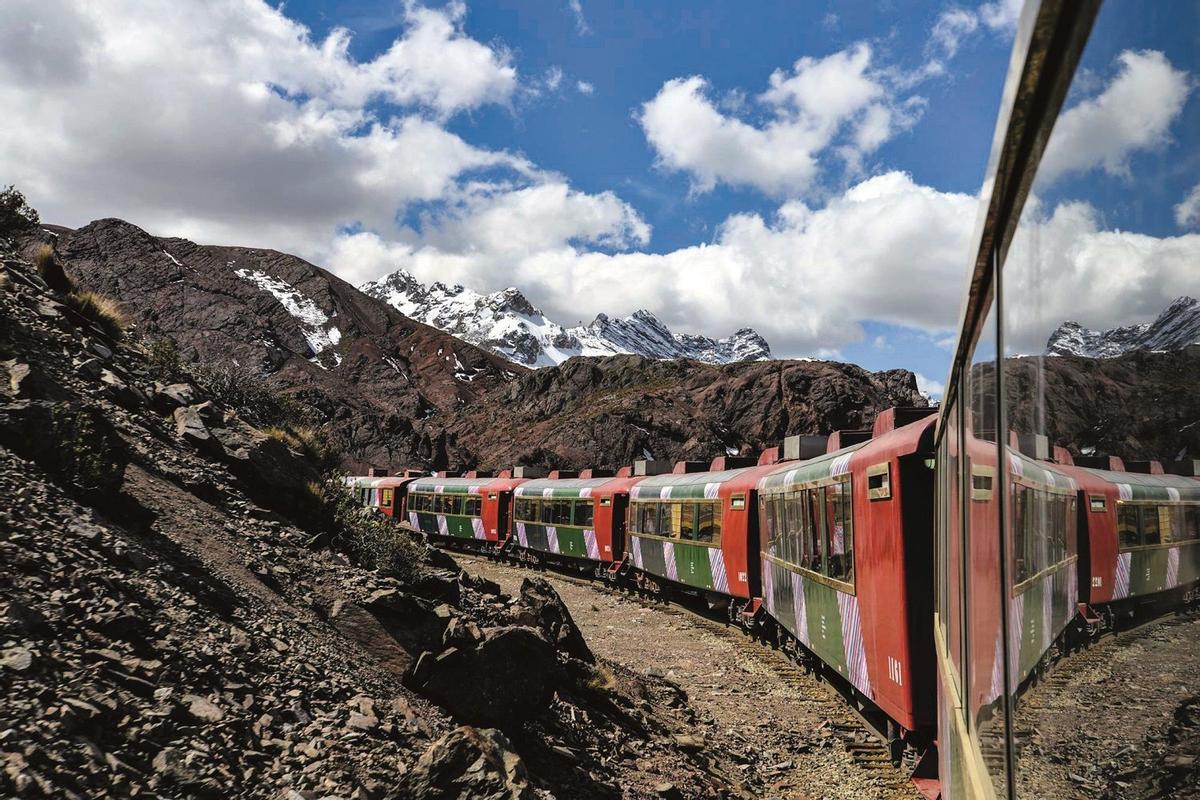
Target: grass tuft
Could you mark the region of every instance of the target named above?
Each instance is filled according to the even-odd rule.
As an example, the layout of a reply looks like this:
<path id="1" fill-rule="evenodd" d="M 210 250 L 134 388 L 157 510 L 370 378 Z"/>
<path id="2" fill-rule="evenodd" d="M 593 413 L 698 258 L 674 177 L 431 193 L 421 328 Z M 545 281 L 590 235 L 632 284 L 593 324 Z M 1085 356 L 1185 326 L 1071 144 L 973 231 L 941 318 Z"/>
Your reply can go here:
<path id="1" fill-rule="evenodd" d="M 57 259 L 53 246 L 44 243 L 34 255 L 33 262 L 43 280 L 51 290 L 60 295 L 67 295 L 75 290 L 75 286 Z"/>
<path id="2" fill-rule="evenodd" d="M 66 301 L 67 305 L 83 316 L 96 323 L 111 340 L 116 341 L 123 339 L 130 322 L 118 302 L 107 296 L 91 291 L 77 291 L 67 295 Z"/>

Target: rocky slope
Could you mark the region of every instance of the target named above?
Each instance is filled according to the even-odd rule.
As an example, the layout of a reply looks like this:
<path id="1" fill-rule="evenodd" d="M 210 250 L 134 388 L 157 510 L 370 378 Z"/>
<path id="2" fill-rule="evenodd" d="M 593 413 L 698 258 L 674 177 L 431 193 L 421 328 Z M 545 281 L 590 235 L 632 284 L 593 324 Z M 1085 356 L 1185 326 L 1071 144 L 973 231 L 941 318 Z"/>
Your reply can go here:
<path id="1" fill-rule="evenodd" d="M 1099 331 L 1088 329 L 1073 321 L 1064 322 L 1049 338 L 1045 353 L 1052 356 L 1071 355 L 1098 358 L 1110 358 L 1138 350 L 1153 351 L 1175 350 L 1200 342 L 1200 301 L 1190 297 L 1178 297 L 1152 322 Z"/>
<path id="2" fill-rule="evenodd" d="M 634 354 L 656 359 L 691 359 L 717 364 L 770 359 L 771 355 L 767 342 L 753 330 L 746 327 L 723 339 L 673 333 L 649 311 L 641 310 L 626 318 L 611 318 L 603 313 L 587 325 L 565 327 L 548 319 L 516 287 L 484 295 L 458 285 L 448 286 L 438 282 L 427 287 L 402 269 L 362 286 L 363 291 L 409 316 L 527 367 L 555 366 L 574 356 L 599 356 Z"/>
<path id="3" fill-rule="evenodd" d="M 685 696 L 664 680 L 636 675 L 594 656 L 552 588 L 534 579 L 509 598 L 493 584 L 461 572 L 453 560 L 399 537 L 392 548 L 408 558 L 387 573 L 365 569 L 326 544 L 346 542 L 347 530 L 317 523 L 330 497 L 300 502 L 317 465 L 189 384 L 156 384 L 150 355 L 136 339 L 114 341 L 0 241 L 0 613 L 0 795 L 10 797 L 514 798 L 660 796 L 693 798 L 743 796 L 716 746 L 706 753 Z"/>
<path id="4" fill-rule="evenodd" d="M 23 237 L 25 255 L 51 239 L 69 275 L 83 287 L 118 299 L 146 338 L 168 337 L 178 342 L 186 358 L 208 363 L 236 363 L 252 374 L 267 374 L 274 383 L 313 409 L 321 423 L 357 464 L 398 462 L 444 465 L 441 418 L 478 401 L 522 372 L 521 368 L 403 315 L 368 297 L 330 273 L 296 257 L 269 250 L 199 245 L 183 239 L 157 238 L 122 220 L 104 219 L 75 230 L 57 228 Z"/>
<path id="5" fill-rule="evenodd" d="M 1010 399 L 1009 426 L 1018 431 L 1038 430 L 1046 433 L 1052 443 L 1067 447 L 1074 453 L 1110 455 L 1139 459 L 1200 458 L 1200 394 L 1194 388 L 1200 385 L 1200 347 L 1164 352 L 1135 351 L 1110 358 L 1090 358 L 1077 356 L 1013 358 L 1005 362 L 1007 390 Z"/>
<path id="6" fill-rule="evenodd" d="M 828 433 L 836 429 L 868 427 L 879 410 L 894 406 L 926 406 L 911 372 L 900 370 L 872 373 L 855 366 L 830 362 L 774 361 L 712 366 L 692 361 L 665 362 L 630 355 L 568 361 L 561 366 L 530 372 L 508 386 L 490 405 L 461 416 L 448 431 L 450 453 L 472 454 L 483 464 L 527 463 L 577 467 L 596 465 L 618 466 L 646 456 L 663 459 L 710 459 L 717 455 L 777 445 L 784 436 L 797 433 Z"/>

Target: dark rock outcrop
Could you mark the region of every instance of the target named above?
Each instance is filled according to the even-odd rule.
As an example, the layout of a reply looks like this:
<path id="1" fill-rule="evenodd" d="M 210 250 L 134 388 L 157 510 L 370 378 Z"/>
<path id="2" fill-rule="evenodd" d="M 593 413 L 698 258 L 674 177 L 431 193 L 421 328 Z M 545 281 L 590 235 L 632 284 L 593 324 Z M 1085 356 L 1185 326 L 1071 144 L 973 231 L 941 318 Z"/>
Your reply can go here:
<path id="1" fill-rule="evenodd" d="M 450 427 L 451 453 L 459 459 L 491 466 L 520 463 L 571 468 L 599 465 L 618 466 L 651 455 L 655 458 L 709 460 L 732 450 L 756 452 L 796 433 L 827 433 L 837 429 L 869 427 L 878 411 L 893 406 L 926 406 L 911 372 L 900 370 L 873 373 L 853 365 L 814 361 L 773 361 L 712 365 L 691 361 L 657 361 L 635 356 L 616 356 L 602 359 L 572 359 L 559 366 L 528 373 L 504 389 L 487 405 L 463 413 Z"/>
<path id="2" fill-rule="evenodd" d="M 103 218 L 77 230 L 55 228 L 54 247 L 70 278 L 83 288 L 116 298 L 147 338 L 167 337 L 177 342 L 185 358 L 208 364 L 235 364 L 268 377 L 274 385 L 310 407 L 355 463 L 444 466 L 443 421 L 463 406 L 472 406 L 524 368 L 402 315 L 322 269 L 296 257 L 270 250 L 200 245 L 181 239 L 156 237 L 125 221 Z M 52 238 L 37 229 L 22 240 L 27 256 Z"/>
<path id="3" fill-rule="evenodd" d="M 526 607 L 530 610 L 543 634 L 560 649 L 572 657 L 588 663 L 594 663 L 595 659 L 578 627 L 575 623 L 568 609 L 552 586 L 543 578 L 534 577 L 524 579 L 520 588 L 520 595 Z"/>
<path id="4" fill-rule="evenodd" d="M 558 668 L 554 647 L 536 630 L 518 625 L 484 629 L 481 640 L 462 639 L 433 658 L 423 658 L 415 670 L 410 684 L 413 688 L 442 705 L 456 718 L 475 724 L 510 728 L 545 712 L 554 690 Z"/>

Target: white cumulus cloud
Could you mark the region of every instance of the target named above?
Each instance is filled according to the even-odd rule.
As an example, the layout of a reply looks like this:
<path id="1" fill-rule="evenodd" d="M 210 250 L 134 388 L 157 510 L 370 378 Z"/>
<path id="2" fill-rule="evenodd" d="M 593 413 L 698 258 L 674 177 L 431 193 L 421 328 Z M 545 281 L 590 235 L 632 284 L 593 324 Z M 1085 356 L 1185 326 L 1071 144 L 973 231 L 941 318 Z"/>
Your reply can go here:
<path id="1" fill-rule="evenodd" d="M 1179 204 L 1174 207 L 1174 215 L 1177 225 L 1182 228 L 1193 227 L 1200 227 L 1200 183 L 1198 183 Z"/>
<path id="2" fill-rule="evenodd" d="M 862 158 L 917 121 L 923 107 L 921 98 L 896 99 L 886 83 L 886 73 L 872 68 L 872 50 L 862 43 L 822 58 L 802 57 L 788 70 L 775 70 L 758 101 L 769 117 L 758 125 L 722 110 L 722 103 L 712 99 L 708 82 L 701 75 L 668 80 L 654 97 L 643 105 L 637 117 L 662 167 L 690 174 L 695 192 L 711 191 L 718 183 L 752 187 L 775 196 L 800 196 L 808 190 L 820 172 L 819 157 L 832 149 L 855 172 Z"/>
<path id="3" fill-rule="evenodd" d="M 1062 113 L 1056 123 L 1038 172 L 1038 181 L 1045 186 L 1067 173 L 1081 173 L 1099 167 L 1111 175 L 1128 176 L 1128 158 L 1135 151 L 1160 148 L 1168 142 L 1170 126 L 1181 112 L 1189 91 L 1188 74 L 1172 66 L 1162 52 L 1126 50 L 1118 56 L 1119 72 L 1098 95 L 1082 100 Z"/>

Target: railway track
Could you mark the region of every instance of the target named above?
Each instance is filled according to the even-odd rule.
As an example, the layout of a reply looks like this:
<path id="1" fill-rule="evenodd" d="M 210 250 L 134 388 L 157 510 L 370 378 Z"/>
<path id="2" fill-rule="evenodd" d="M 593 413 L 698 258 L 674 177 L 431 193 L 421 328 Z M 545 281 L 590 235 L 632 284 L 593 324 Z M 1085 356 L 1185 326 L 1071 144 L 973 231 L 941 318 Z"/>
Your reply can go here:
<path id="1" fill-rule="evenodd" d="M 893 764 L 886 738 L 842 696 L 830 682 L 821 680 L 771 644 L 728 622 L 724 611 L 711 611 L 701 602 L 689 602 L 689 597 L 671 601 L 636 590 L 626 589 L 551 565 L 533 566 L 522 562 L 456 549 L 464 562 L 504 567 L 519 573 L 551 573 L 558 579 L 588 590 L 613 596 L 642 605 L 668 617 L 684 618 L 720 638 L 739 654 L 769 669 L 776 680 L 803 694 L 823 721 L 807 734 L 816 746 L 826 746 L 836 739 L 857 767 L 886 787 L 887 796 L 912 797 L 916 795 L 907 776 Z"/>

